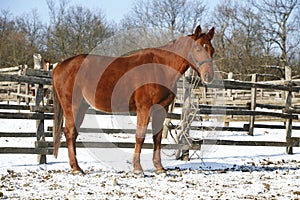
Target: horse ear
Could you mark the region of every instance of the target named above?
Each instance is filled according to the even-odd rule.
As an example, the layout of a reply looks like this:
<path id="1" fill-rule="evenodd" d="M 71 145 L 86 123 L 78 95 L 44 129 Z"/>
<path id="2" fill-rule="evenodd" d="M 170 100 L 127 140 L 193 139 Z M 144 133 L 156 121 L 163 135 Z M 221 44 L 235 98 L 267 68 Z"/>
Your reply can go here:
<path id="1" fill-rule="evenodd" d="M 202 34 L 202 30 L 200 25 L 198 25 L 195 30 L 194 34 L 196 37 L 197 38 Z"/>
<path id="2" fill-rule="evenodd" d="M 214 36 L 215 30 L 215 29 L 216 28 L 212 27 L 207 34 L 207 35 L 209 38 L 209 40 L 212 40 Z"/>

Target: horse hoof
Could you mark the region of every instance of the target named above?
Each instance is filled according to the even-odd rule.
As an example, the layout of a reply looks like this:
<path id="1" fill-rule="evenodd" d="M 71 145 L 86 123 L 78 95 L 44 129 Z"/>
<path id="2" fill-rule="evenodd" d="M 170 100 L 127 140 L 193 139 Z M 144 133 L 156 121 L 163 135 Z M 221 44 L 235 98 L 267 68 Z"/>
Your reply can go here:
<path id="1" fill-rule="evenodd" d="M 156 170 L 156 174 L 158 175 L 167 173 L 166 172 L 166 170 L 164 169 L 158 169 L 160 170 Z"/>
<path id="2" fill-rule="evenodd" d="M 143 170 L 133 170 L 134 175 L 138 177 L 144 177 L 144 173 Z"/>
<path id="3" fill-rule="evenodd" d="M 84 175 L 86 174 L 82 171 L 84 170 L 72 170 L 71 174 L 72 173 L 74 175 Z"/>

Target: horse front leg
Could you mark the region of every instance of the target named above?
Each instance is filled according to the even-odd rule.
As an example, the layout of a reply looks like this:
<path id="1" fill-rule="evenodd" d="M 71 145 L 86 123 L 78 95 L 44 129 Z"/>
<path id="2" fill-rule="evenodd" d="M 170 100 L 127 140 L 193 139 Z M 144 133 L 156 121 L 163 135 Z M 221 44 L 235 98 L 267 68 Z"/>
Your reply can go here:
<path id="1" fill-rule="evenodd" d="M 143 170 L 142 167 L 140 163 L 140 156 L 143 143 L 144 143 L 146 132 L 150 117 L 149 116 L 149 110 L 145 109 L 140 109 L 142 110 L 138 110 L 137 115 L 137 122 L 136 137 L 136 141 L 134 153 L 133 158 L 133 172 L 138 175 L 143 174 Z"/>
<path id="2" fill-rule="evenodd" d="M 152 113 L 152 123 L 153 141 L 154 145 L 153 154 L 153 162 L 155 169 L 156 167 L 156 172 L 157 174 L 164 173 L 165 171 L 161 162 L 161 143 L 162 137 L 163 123 L 167 115 L 167 109 L 163 108 L 159 108 L 161 109 L 155 110 Z"/>

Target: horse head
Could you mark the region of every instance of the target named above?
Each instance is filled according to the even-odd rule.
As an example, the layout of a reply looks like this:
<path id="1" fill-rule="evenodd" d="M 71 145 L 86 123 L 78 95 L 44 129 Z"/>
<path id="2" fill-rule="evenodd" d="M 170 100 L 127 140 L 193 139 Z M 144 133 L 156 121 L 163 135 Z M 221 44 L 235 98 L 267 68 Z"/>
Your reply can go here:
<path id="1" fill-rule="evenodd" d="M 195 32 L 190 36 L 194 41 L 194 43 L 190 52 L 190 58 L 192 66 L 193 69 L 196 70 L 201 78 L 202 82 L 207 83 L 211 82 L 213 80 L 214 76 L 214 72 L 213 68 L 212 57 L 214 53 L 214 49 L 211 43 L 212 38 L 213 40 L 214 34 L 214 27 L 210 29 L 211 30 L 207 33 L 202 33 L 202 29 L 201 28 L 199 24 L 195 30 Z"/>
<path id="2" fill-rule="evenodd" d="M 51 70 L 50 69 L 50 66 L 51 60 L 49 59 L 44 59 L 43 65 L 43 69 L 47 71 Z"/>
<path id="3" fill-rule="evenodd" d="M 194 40 L 198 40 L 198 43 L 209 53 L 212 58 L 215 50 L 211 42 L 214 36 L 215 29 L 213 26 L 207 33 L 203 33 L 200 25 L 198 25 L 195 30 L 193 34 L 189 36 Z"/>

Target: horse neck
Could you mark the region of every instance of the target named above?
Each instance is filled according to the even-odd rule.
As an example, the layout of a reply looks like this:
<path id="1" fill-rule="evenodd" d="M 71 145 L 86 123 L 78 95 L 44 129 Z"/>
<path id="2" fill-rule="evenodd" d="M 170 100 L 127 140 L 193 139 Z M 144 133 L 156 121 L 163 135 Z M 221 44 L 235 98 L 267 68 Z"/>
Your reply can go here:
<path id="1" fill-rule="evenodd" d="M 188 59 L 191 48 L 194 41 L 191 37 L 187 36 L 183 37 L 181 37 L 176 40 L 173 41 L 164 46 L 160 47 L 160 48 L 165 50 L 170 51 L 186 59 L 186 60 Z"/>
<path id="2" fill-rule="evenodd" d="M 179 74 L 184 74 L 187 69 L 189 68 L 189 64 L 188 60 L 190 51 L 194 40 L 193 40 L 188 36 L 184 37 L 182 37 L 176 40 L 171 42 L 168 44 L 159 48 L 162 49 L 162 50 L 170 52 L 172 54 L 180 60 L 182 64 L 179 64 L 179 63 L 172 67 L 179 72 L 181 73 Z M 169 57 L 170 59 L 174 59 L 173 57 Z M 172 62 L 172 60 L 168 61 L 171 62 Z"/>

